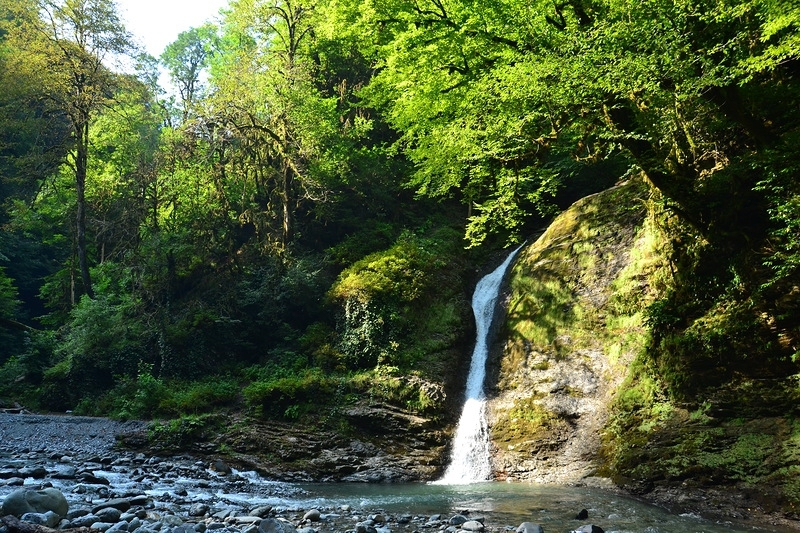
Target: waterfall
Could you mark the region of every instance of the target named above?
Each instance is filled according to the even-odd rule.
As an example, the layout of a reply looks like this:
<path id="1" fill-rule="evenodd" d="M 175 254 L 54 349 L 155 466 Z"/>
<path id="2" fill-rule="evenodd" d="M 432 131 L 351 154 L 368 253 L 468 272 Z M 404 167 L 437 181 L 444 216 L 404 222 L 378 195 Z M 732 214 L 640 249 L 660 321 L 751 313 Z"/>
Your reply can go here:
<path id="1" fill-rule="evenodd" d="M 486 401 L 483 388 L 486 371 L 486 364 L 489 348 L 489 335 L 500 288 L 506 272 L 513 259 L 522 246 L 511 252 L 502 264 L 479 281 L 473 294 L 472 307 L 476 323 L 476 342 L 472 357 L 467 381 L 465 401 L 456 431 L 450 463 L 438 484 L 466 484 L 491 480 L 492 470 L 490 462 L 488 428 L 486 416 Z"/>

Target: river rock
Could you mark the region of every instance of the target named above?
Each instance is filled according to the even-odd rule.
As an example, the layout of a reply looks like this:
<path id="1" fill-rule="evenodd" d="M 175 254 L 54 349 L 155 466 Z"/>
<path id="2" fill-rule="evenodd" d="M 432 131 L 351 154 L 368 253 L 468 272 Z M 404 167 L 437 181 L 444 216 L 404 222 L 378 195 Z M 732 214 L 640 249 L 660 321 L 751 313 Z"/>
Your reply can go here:
<path id="1" fill-rule="evenodd" d="M 69 508 L 69 504 L 63 494 L 58 490 L 54 488 L 47 488 L 40 490 L 25 489 L 24 488 L 13 492 L 6 497 L 2 505 L 2 515 L 12 515 L 19 517 L 27 513 L 45 513 L 48 511 L 52 511 L 62 517 L 66 516 Z"/>
<path id="2" fill-rule="evenodd" d="M 545 533 L 541 525 L 529 522 L 523 522 L 516 530 L 517 533 Z"/>
<path id="3" fill-rule="evenodd" d="M 463 524 L 469 520 L 467 517 L 462 514 L 456 514 L 449 519 L 448 524 L 454 526 L 459 526 Z"/>
<path id="4" fill-rule="evenodd" d="M 263 518 L 269 517 L 268 516 L 272 510 L 272 506 L 264 505 L 265 506 L 260 506 L 253 509 L 248 513 L 251 516 L 255 516 Z"/>
<path id="5" fill-rule="evenodd" d="M 586 509 L 582 509 L 576 516 L 576 519 L 579 520 L 586 520 L 588 517 L 588 512 Z"/>
<path id="6" fill-rule="evenodd" d="M 77 471 L 75 467 L 70 465 L 58 466 L 55 471 L 51 475 L 52 478 L 65 480 L 70 479 L 75 479 L 77 476 Z"/>
<path id="7" fill-rule="evenodd" d="M 223 460 L 217 459 L 211 464 L 210 468 L 215 471 L 219 473 L 224 475 L 228 475 L 232 473 L 231 467 L 227 465 Z"/>
<path id="8" fill-rule="evenodd" d="M 132 506 L 131 500 L 126 498 L 115 498 L 107 501 L 103 503 L 97 505 L 92 509 L 92 513 L 97 514 L 104 509 L 112 508 L 122 512 L 129 510 Z"/>
<path id="9" fill-rule="evenodd" d="M 61 516 L 52 511 L 49 511 L 45 513 L 26 513 L 21 516 L 21 521 L 33 524 L 42 525 L 51 528 L 55 528 L 61 520 Z"/>
<path id="10" fill-rule="evenodd" d="M 69 511 L 65 517 L 67 520 L 72 521 L 77 518 L 85 516 L 90 514 L 90 511 L 83 509 L 75 509 Z"/>
<path id="11" fill-rule="evenodd" d="M 184 522 L 182 518 L 178 516 L 174 515 L 165 515 L 161 517 L 162 523 L 168 526 L 173 527 L 181 526 Z"/>
<path id="12" fill-rule="evenodd" d="M 122 512 L 118 509 L 114 507 L 106 507 L 99 509 L 94 513 L 101 522 L 105 522 L 116 523 L 120 521 Z"/>
<path id="13" fill-rule="evenodd" d="M 584 525 L 577 529 L 571 533 L 605 533 L 601 527 L 591 524 L 587 525 Z"/>
<path id="14" fill-rule="evenodd" d="M 316 522 L 320 521 L 321 517 L 321 512 L 317 509 L 312 509 L 307 512 L 303 517 L 303 521 L 307 521 Z"/>
<path id="15" fill-rule="evenodd" d="M 201 517 L 206 515 L 209 511 L 209 506 L 203 503 L 195 503 L 190 507 L 188 512 L 189 516 L 196 517 Z"/>
<path id="16" fill-rule="evenodd" d="M 4 469 L 0 469 L 0 479 L 7 479 L 11 478 L 18 477 L 18 470 L 16 469 L 2 468 Z"/>
<path id="17" fill-rule="evenodd" d="M 40 479 L 46 477 L 48 473 L 44 467 L 23 467 L 18 470 L 18 476 L 25 478 L 30 477 L 36 479 Z"/>
<path id="18" fill-rule="evenodd" d="M 113 523 L 107 522 L 99 522 L 99 521 L 92 524 L 90 525 L 91 529 L 95 529 L 100 531 L 105 532 L 111 529 L 114 525 Z"/>
<path id="19" fill-rule="evenodd" d="M 70 519 L 70 527 L 89 527 L 94 523 L 100 521 L 96 515 L 90 513 Z"/>
<path id="20" fill-rule="evenodd" d="M 485 527 L 484 524 L 476 520 L 470 520 L 465 522 L 461 525 L 461 529 L 465 531 L 479 532 L 484 530 Z"/>
<path id="21" fill-rule="evenodd" d="M 273 518 L 266 518 L 259 523 L 258 528 L 259 533 L 296 533 L 296 529 L 291 523 L 281 520 Z"/>
<path id="22" fill-rule="evenodd" d="M 78 479 L 83 483 L 90 485 L 103 485 L 107 486 L 110 485 L 110 481 L 107 479 L 93 474 L 89 472 L 84 472 L 78 475 Z"/>
<path id="23" fill-rule="evenodd" d="M 355 533 L 378 533 L 375 527 L 367 521 L 364 522 L 360 522 L 356 524 L 355 529 Z"/>
<path id="24" fill-rule="evenodd" d="M 130 527 L 130 523 L 123 521 L 115 524 L 108 529 L 106 533 L 118 533 L 130 531 L 134 531 Z"/>

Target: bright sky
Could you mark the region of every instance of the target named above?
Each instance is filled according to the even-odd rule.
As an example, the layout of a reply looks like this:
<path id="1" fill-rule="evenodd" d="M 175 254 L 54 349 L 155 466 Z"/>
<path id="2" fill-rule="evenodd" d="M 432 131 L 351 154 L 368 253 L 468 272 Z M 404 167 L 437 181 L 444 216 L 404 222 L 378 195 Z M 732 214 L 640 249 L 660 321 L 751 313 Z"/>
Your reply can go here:
<path id="1" fill-rule="evenodd" d="M 178 34 L 192 27 L 201 26 L 204 22 L 215 20 L 221 8 L 228 5 L 228 0 L 117 0 L 120 15 L 125 24 L 127 30 L 132 33 L 139 44 L 143 45 L 148 53 L 156 58 L 160 56 L 166 46 L 177 38 Z"/>

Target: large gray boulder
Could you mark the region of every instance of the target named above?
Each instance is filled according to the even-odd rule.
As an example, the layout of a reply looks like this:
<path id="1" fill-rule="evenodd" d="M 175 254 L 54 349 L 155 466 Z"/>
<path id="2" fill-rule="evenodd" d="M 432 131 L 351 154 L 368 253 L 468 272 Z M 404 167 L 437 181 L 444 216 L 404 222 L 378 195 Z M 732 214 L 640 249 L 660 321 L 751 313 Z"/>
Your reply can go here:
<path id="1" fill-rule="evenodd" d="M 14 515 L 18 518 L 27 513 L 45 513 L 51 511 L 57 514 L 61 517 L 65 517 L 69 509 L 69 505 L 65 497 L 58 489 L 52 488 L 46 488 L 41 490 L 25 489 L 24 488 L 13 492 L 4 499 L 2 506 L 2 516 L 9 515 Z"/>

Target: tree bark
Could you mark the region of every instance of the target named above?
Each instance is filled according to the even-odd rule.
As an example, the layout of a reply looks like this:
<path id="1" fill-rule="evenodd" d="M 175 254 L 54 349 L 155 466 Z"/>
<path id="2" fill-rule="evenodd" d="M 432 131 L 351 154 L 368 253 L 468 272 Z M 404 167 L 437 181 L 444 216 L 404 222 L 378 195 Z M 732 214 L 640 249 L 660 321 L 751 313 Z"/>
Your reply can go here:
<path id="1" fill-rule="evenodd" d="M 88 263 L 86 247 L 86 208 L 85 191 L 88 161 L 89 125 L 88 120 L 83 120 L 76 125 L 77 141 L 76 157 L 75 166 L 77 206 L 76 224 L 77 250 L 80 271 L 85 293 L 93 300 L 94 296 Z"/>
<path id="2" fill-rule="evenodd" d="M 285 250 L 288 247 L 293 237 L 293 216 L 291 203 L 292 201 L 292 169 L 284 162 L 282 191 L 281 192 L 283 206 L 282 229 L 282 243 Z"/>

